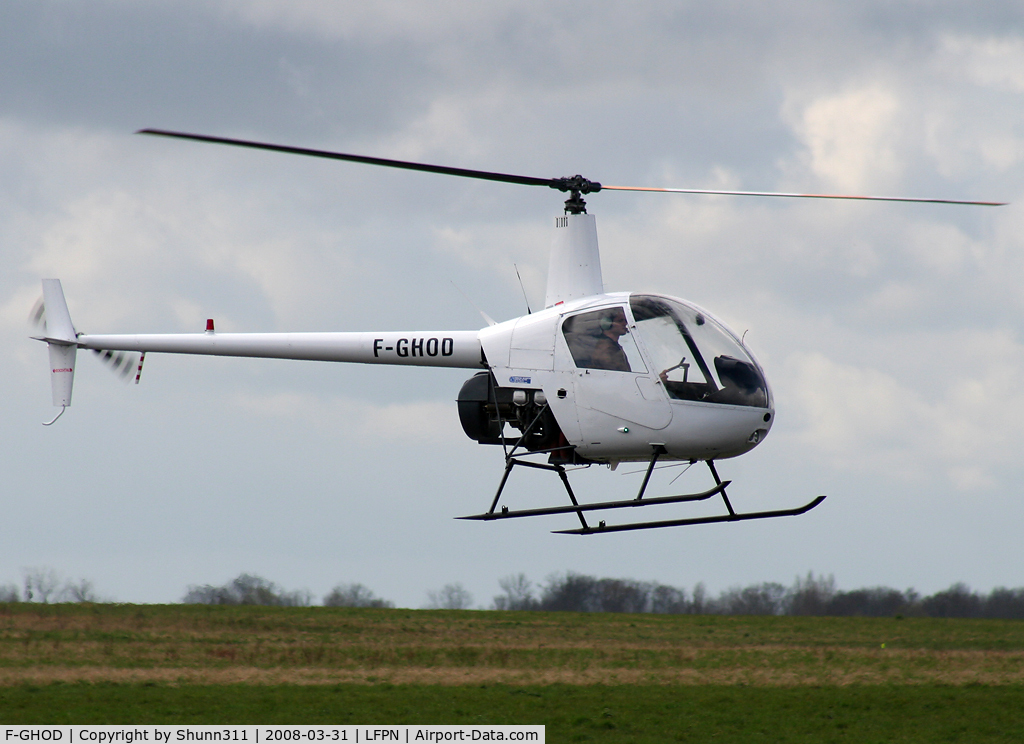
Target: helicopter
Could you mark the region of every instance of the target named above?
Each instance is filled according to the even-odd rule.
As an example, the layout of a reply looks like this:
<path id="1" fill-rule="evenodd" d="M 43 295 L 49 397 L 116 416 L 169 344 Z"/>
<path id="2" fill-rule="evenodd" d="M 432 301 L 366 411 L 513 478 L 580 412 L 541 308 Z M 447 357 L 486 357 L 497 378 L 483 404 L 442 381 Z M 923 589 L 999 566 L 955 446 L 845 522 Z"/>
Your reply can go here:
<path id="1" fill-rule="evenodd" d="M 610 186 L 581 177 L 537 178 L 156 129 L 142 129 L 141 134 L 516 184 L 547 187 L 568 194 L 562 214 L 556 216 L 543 309 L 512 319 L 474 330 L 271 333 L 219 333 L 210 318 L 203 332 L 180 334 L 82 334 L 75 330 L 59 279 L 42 279 L 43 299 L 35 315 L 48 347 L 53 405 L 62 409 L 46 426 L 54 424 L 70 405 L 78 349 L 90 349 L 124 376 L 140 379 L 146 353 L 171 353 L 473 369 L 457 396 L 457 411 L 465 435 L 479 443 L 503 448 L 505 467 L 488 510 L 458 519 L 485 521 L 574 514 L 581 526 L 555 533 L 586 535 L 689 525 L 756 520 L 802 515 L 824 502 L 824 495 L 791 510 L 737 512 L 714 463 L 748 453 L 767 438 L 775 418 L 774 398 L 763 369 L 743 338 L 708 311 L 688 301 L 656 293 L 604 291 L 595 216 L 587 213 L 585 197 L 603 190 L 1000 206 L 997 202 L 902 197 Z M 614 470 L 622 463 L 646 464 L 639 491 L 628 499 L 581 503 L 568 480 L 569 469 L 602 465 Z M 516 467 L 547 471 L 558 477 L 570 503 L 526 509 L 498 505 Z M 715 484 L 702 492 L 650 497 L 646 493 L 658 463 L 694 464 L 705 462 Z M 641 507 L 705 501 L 720 496 L 726 513 L 719 515 L 608 524 L 603 518 L 594 523 L 592 512 L 621 513 Z"/>

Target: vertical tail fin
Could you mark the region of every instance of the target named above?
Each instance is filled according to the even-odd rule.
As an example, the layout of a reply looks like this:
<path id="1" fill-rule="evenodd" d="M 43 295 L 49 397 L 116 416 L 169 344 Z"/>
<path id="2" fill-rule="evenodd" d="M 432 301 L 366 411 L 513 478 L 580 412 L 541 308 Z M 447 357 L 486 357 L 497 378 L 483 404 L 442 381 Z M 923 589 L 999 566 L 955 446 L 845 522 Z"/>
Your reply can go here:
<path id="1" fill-rule="evenodd" d="M 51 371 L 51 385 L 54 406 L 65 407 L 71 405 L 74 371 L 77 352 L 77 335 L 71 320 L 61 285 L 59 279 L 43 279 L 42 283 L 46 316 L 46 333 Z"/>

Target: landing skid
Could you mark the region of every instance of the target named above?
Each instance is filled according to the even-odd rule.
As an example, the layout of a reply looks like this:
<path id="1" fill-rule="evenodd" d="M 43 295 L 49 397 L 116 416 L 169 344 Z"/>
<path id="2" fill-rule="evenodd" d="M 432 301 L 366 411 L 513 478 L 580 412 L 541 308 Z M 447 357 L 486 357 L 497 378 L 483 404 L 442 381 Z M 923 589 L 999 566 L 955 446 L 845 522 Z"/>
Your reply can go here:
<path id="1" fill-rule="evenodd" d="M 644 499 L 644 495 L 659 457 L 666 452 L 662 446 L 656 445 L 638 494 L 633 499 L 583 504 L 578 502 L 569 482 L 565 467 L 560 464 L 541 463 L 527 460 L 513 454 L 515 447 L 506 456 L 506 468 L 489 510 L 482 514 L 460 517 L 459 519 L 483 521 L 571 513 L 576 513 L 582 526 L 576 529 L 552 531 L 556 534 L 576 534 L 583 535 L 724 522 L 733 522 L 801 515 L 818 506 L 826 497 L 822 495 L 805 505 L 794 509 L 741 513 L 734 511 L 725 489 L 732 483 L 720 479 L 712 459 L 706 461 L 717 485 L 705 492 Z M 557 473 L 571 501 L 571 505 L 519 510 L 510 510 L 504 505 L 498 512 L 497 507 L 504 488 L 515 465 L 549 471 Z M 703 501 L 720 494 L 729 514 L 715 516 L 609 525 L 602 519 L 596 526 L 589 525 L 583 513 L 593 511 L 623 509 L 662 504 Z"/>
<path id="2" fill-rule="evenodd" d="M 820 495 L 806 505 L 794 509 L 744 513 L 732 513 L 725 515 L 697 518 L 636 523 L 617 525 L 606 525 L 602 520 L 597 527 L 583 527 L 579 529 L 552 531 L 556 534 L 586 534 L 605 533 L 666 527 L 739 521 L 801 515 L 814 508 L 824 501 L 826 496 Z"/>

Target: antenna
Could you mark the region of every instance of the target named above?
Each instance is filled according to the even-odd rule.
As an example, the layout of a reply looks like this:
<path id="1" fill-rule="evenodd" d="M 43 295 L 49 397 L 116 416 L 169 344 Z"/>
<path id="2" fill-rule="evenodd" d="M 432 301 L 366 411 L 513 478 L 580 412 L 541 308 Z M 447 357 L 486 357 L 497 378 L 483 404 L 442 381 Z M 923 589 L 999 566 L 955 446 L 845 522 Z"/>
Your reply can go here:
<path id="1" fill-rule="evenodd" d="M 489 326 L 497 325 L 497 322 L 489 316 L 478 306 L 468 296 L 454 281 L 450 279 L 452 285 L 464 298 L 471 305 L 475 308 Z"/>
<path id="2" fill-rule="evenodd" d="M 519 271 L 517 265 L 513 263 L 514 268 L 516 272 L 524 297 L 527 306 L 528 314 L 532 314 L 532 312 L 522 279 Z"/>

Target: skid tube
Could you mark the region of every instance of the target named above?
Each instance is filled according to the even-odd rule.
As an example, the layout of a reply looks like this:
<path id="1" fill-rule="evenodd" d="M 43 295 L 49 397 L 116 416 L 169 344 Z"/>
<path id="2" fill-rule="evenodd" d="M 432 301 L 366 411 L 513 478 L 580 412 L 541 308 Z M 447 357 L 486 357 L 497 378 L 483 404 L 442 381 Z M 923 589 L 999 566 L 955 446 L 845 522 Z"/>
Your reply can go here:
<path id="1" fill-rule="evenodd" d="M 737 513 L 733 508 L 728 498 L 725 488 L 730 482 L 720 480 L 713 460 L 706 460 L 707 464 L 722 496 L 724 504 L 729 513 L 725 515 L 634 523 L 607 526 L 603 519 L 596 528 L 585 524 L 579 529 L 553 531 L 554 534 L 577 534 L 581 535 L 627 531 L 726 522 L 733 522 L 801 515 L 814 508 L 824 501 L 826 496 L 819 496 L 807 504 L 793 509 L 743 513 Z M 641 491 L 641 496 L 646 486 L 660 451 L 656 449 L 647 472 Z"/>
<path id="2" fill-rule="evenodd" d="M 606 525 L 602 522 L 599 526 L 567 530 L 552 531 L 556 534 L 593 534 L 689 525 L 744 521 L 749 520 L 801 515 L 816 507 L 825 500 L 826 496 L 820 495 L 804 506 L 793 509 L 746 513 L 733 513 L 726 515 L 686 519 L 646 522 L 617 525 Z"/>

